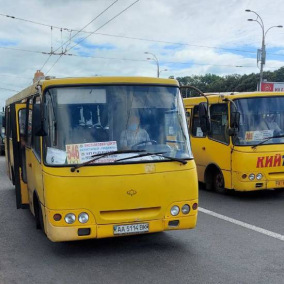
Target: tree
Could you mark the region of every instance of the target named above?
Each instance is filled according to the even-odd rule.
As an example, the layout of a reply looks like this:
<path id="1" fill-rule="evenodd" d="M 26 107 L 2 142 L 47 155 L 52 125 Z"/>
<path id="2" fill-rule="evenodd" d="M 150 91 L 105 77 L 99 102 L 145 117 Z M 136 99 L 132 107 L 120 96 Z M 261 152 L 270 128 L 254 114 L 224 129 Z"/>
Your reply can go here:
<path id="1" fill-rule="evenodd" d="M 245 92 L 256 91 L 259 80 L 259 73 L 252 73 L 241 75 L 237 74 L 222 76 L 217 75 L 213 74 L 197 75 L 182 77 L 178 77 L 176 78 L 182 86 L 188 85 L 192 85 L 196 87 L 205 93 L 208 92 Z M 264 72 L 264 77 L 267 81 L 278 82 L 284 82 L 284 67 L 281 68 L 272 72 L 268 71 Z M 186 95 L 193 96 L 199 95 L 195 92 L 191 92 Z M 185 92 L 183 89 L 183 95 Z"/>

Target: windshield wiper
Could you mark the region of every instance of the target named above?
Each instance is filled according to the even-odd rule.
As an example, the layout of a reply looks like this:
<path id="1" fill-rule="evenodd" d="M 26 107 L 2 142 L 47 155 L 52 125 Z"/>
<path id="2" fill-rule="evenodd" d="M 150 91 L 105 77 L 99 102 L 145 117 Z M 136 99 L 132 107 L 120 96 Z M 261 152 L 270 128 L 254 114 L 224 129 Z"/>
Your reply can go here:
<path id="1" fill-rule="evenodd" d="M 254 149 L 258 146 L 263 144 L 269 140 L 275 138 L 283 138 L 284 136 L 284 135 L 275 135 L 277 136 L 268 137 L 264 140 L 257 144 L 252 146 L 251 148 Z"/>
<path id="2" fill-rule="evenodd" d="M 183 159 L 175 158 L 162 155 L 168 152 L 163 152 L 151 153 L 147 152 L 136 156 L 134 156 L 128 157 L 116 160 L 115 162 L 117 162 L 129 159 L 143 157 L 154 155 L 168 159 L 174 161 L 184 164 L 184 165 L 187 164 L 187 161 Z"/>
<path id="3" fill-rule="evenodd" d="M 107 156 L 118 154 L 131 153 L 138 153 L 145 152 L 145 150 L 121 150 L 117 151 L 114 151 L 100 154 L 96 154 L 90 157 L 94 158 L 88 161 L 77 165 L 73 167 L 70 168 L 71 172 L 73 172 L 77 169 L 81 167 L 85 166 L 94 162 L 95 161 Z"/>

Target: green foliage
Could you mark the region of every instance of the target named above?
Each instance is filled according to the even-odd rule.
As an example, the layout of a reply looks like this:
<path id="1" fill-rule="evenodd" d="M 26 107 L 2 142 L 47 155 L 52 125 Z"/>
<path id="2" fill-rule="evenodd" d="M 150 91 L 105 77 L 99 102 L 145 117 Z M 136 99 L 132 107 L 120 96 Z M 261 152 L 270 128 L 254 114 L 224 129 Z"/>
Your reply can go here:
<path id="1" fill-rule="evenodd" d="M 242 75 L 236 74 L 223 76 L 219 76 L 214 74 L 196 75 L 176 78 L 179 82 L 181 86 L 188 85 L 192 85 L 204 92 L 248 92 L 257 90 L 257 85 L 259 81 L 259 73 L 251 73 Z M 268 71 L 264 72 L 263 76 L 267 81 L 276 82 L 284 82 L 284 67 L 272 72 Z M 194 96 L 198 94 L 191 91 L 190 96 Z"/>

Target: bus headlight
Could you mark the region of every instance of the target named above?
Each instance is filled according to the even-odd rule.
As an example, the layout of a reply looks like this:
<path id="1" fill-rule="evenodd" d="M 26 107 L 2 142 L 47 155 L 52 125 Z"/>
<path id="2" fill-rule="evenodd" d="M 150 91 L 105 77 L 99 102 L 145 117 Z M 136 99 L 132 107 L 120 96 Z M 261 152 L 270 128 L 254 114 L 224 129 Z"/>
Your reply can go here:
<path id="1" fill-rule="evenodd" d="M 80 223 L 84 223 L 83 224 L 88 222 L 89 218 L 88 214 L 83 212 L 84 213 L 80 213 L 78 219 Z"/>
<path id="2" fill-rule="evenodd" d="M 183 205 L 181 210 L 183 214 L 188 214 L 190 211 L 190 206 L 188 204 L 184 204 L 186 205 Z"/>
<path id="3" fill-rule="evenodd" d="M 172 216 L 177 216 L 179 214 L 180 210 L 178 206 L 174 205 L 171 209 L 171 211 L 170 211 Z"/>
<path id="4" fill-rule="evenodd" d="M 72 213 L 68 213 L 65 217 L 65 222 L 68 224 L 73 224 L 75 222 L 76 218 L 76 216 Z"/>
<path id="5" fill-rule="evenodd" d="M 255 175 L 254 174 L 250 174 L 249 176 L 249 180 L 251 180 L 251 181 L 255 179 Z"/>
<path id="6" fill-rule="evenodd" d="M 258 173 L 256 176 L 257 181 L 258 180 L 261 180 L 263 176 L 261 173 Z"/>

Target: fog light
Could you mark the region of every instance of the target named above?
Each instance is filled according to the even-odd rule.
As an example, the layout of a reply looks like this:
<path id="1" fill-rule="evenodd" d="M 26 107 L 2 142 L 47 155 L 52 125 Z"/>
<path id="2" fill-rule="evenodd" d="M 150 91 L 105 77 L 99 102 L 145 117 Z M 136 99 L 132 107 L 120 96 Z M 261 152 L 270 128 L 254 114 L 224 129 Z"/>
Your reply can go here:
<path id="1" fill-rule="evenodd" d="M 251 180 L 251 181 L 255 179 L 255 175 L 254 174 L 250 174 L 249 176 L 249 180 Z"/>
<path id="2" fill-rule="evenodd" d="M 184 204 L 186 205 L 183 205 L 181 210 L 183 214 L 188 214 L 190 211 L 190 206 L 188 204 Z"/>
<path id="3" fill-rule="evenodd" d="M 178 215 L 180 211 L 179 207 L 175 205 L 171 208 L 171 215 L 174 216 Z"/>
<path id="4" fill-rule="evenodd" d="M 258 173 L 256 176 L 257 181 L 258 180 L 261 180 L 263 176 L 261 173 Z"/>
<path id="5" fill-rule="evenodd" d="M 89 217 L 87 213 L 80 213 L 78 219 L 80 223 L 87 223 L 89 219 Z"/>
<path id="6" fill-rule="evenodd" d="M 56 221 L 60 221 L 62 217 L 60 214 L 54 214 L 53 219 Z"/>
<path id="7" fill-rule="evenodd" d="M 74 214 L 70 213 L 68 213 L 65 217 L 65 222 L 69 224 L 73 224 L 75 222 L 76 218 L 76 216 Z"/>
<path id="8" fill-rule="evenodd" d="M 246 179 L 247 177 L 246 173 L 245 175 L 244 173 L 242 176 L 243 179 Z"/>

